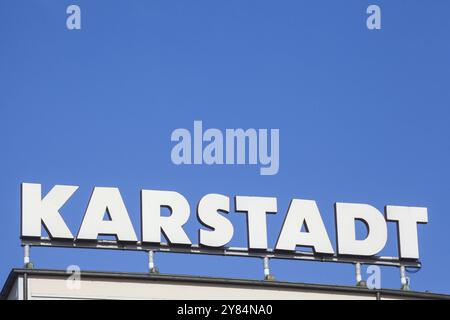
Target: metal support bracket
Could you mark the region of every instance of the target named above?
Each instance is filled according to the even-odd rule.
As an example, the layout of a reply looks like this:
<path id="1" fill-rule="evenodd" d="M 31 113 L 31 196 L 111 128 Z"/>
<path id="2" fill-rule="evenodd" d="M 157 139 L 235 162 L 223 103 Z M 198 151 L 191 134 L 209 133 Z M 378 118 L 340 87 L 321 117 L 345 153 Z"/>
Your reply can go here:
<path id="1" fill-rule="evenodd" d="M 263 259 L 264 275 L 264 279 L 267 280 L 275 280 L 275 278 L 270 272 L 269 261 L 269 257 L 265 256 Z"/>
<path id="2" fill-rule="evenodd" d="M 28 269 L 32 269 L 33 267 L 33 265 L 30 260 L 30 245 L 26 244 L 25 246 L 24 244 L 24 267 Z"/>
<path id="3" fill-rule="evenodd" d="M 408 277 L 406 277 L 406 273 L 405 266 L 401 265 L 403 266 L 400 266 L 400 274 L 401 290 L 408 291 L 410 290 L 410 282 Z"/>
<path id="4" fill-rule="evenodd" d="M 361 287 L 367 287 L 366 280 L 365 282 L 362 278 L 361 268 L 361 264 L 362 263 L 358 262 L 356 263 L 355 264 L 355 270 L 356 282 L 356 286 Z"/>
<path id="5" fill-rule="evenodd" d="M 156 274 L 160 273 L 159 272 L 159 271 L 156 267 L 154 261 L 154 252 L 153 250 L 149 250 L 148 253 L 148 263 L 149 273 Z"/>

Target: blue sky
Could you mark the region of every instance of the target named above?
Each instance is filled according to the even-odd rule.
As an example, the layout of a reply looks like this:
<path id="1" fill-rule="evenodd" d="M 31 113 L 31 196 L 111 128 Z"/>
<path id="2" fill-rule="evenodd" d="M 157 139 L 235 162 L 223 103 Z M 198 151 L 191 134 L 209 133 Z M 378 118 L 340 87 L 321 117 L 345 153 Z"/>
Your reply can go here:
<path id="1" fill-rule="evenodd" d="M 139 190 L 143 188 L 179 191 L 189 199 L 192 209 L 204 194 L 277 196 L 279 213 L 268 218 L 269 244 L 273 247 L 291 198 L 316 199 L 334 246 L 333 202 L 358 202 L 371 204 L 381 210 L 386 204 L 428 207 L 429 224 L 418 228 L 423 270 L 411 276 L 413 290 L 450 293 L 449 217 L 448 210 L 450 164 L 450 92 L 448 80 L 450 74 L 449 1 L 431 1 L 289 1 L 243 0 L 101 1 L 1 0 L 0 5 L 0 282 L 4 281 L 11 268 L 22 266 L 22 251 L 19 238 L 19 187 L 22 182 L 41 183 L 47 192 L 54 184 L 80 185 L 80 189 L 61 211 L 73 232 L 78 229 L 93 186 L 119 186 L 135 227 L 139 225 Z M 257 166 L 174 166 L 170 160 L 171 132 L 177 128 L 192 128 L 194 120 L 202 120 L 205 128 L 280 128 L 280 172 L 273 176 L 260 176 Z M 63 268 L 75 264 L 86 270 L 146 271 L 146 254 L 137 252 L 32 248 L 32 260 L 38 268 Z M 262 278 L 262 262 L 258 259 L 158 254 L 155 262 L 163 273 Z M 272 271 L 278 280 L 354 285 L 354 266 L 294 261 L 271 261 Z M 366 9 L 369 4 L 379 4 L 382 10 L 382 30 L 370 32 L 366 27 Z M 78 4 L 82 11 L 82 30 L 69 31 L 66 27 L 66 9 L 69 4 Z M 236 230 L 232 245 L 245 246 L 245 215 L 229 213 Z M 400 286 L 397 268 L 382 268 L 382 287 L 396 288 Z M 395 225 L 390 224 L 388 243 L 382 255 L 396 255 Z M 193 213 L 186 230 L 195 242 L 199 225 Z"/>

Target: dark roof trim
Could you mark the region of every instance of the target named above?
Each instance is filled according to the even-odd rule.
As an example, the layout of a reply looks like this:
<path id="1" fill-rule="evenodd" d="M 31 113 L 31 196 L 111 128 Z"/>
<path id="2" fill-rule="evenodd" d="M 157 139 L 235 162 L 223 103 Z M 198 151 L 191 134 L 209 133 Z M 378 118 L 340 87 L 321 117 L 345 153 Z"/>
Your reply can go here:
<path id="1" fill-rule="evenodd" d="M 83 278 L 93 278 L 129 280 L 179 282 L 185 282 L 209 284 L 243 286 L 249 286 L 267 288 L 281 288 L 294 290 L 299 289 L 318 292 L 332 290 L 338 293 L 347 294 L 352 293 L 375 297 L 379 295 L 382 297 L 395 297 L 407 299 L 441 299 L 450 300 L 450 295 L 424 292 L 406 291 L 387 289 L 382 289 L 378 290 L 352 286 L 344 286 L 300 283 L 258 280 L 223 278 L 182 275 L 167 275 L 161 274 L 139 273 L 113 272 L 87 271 L 82 271 L 81 274 Z M 62 270 L 38 269 L 12 269 L 4 285 L 0 294 L 0 299 L 6 299 L 15 282 L 18 277 L 26 273 L 31 276 L 60 277 L 67 277 L 66 271 Z"/>

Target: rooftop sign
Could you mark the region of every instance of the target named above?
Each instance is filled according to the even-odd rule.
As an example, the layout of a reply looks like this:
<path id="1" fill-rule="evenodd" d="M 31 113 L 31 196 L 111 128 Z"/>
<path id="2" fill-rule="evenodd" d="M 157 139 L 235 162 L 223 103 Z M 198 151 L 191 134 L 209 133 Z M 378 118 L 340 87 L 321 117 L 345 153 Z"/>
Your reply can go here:
<path id="1" fill-rule="evenodd" d="M 361 261 L 389 265 L 403 265 L 418 266 L 419 252 L 417 223 L 428 223 L 427 209 L 420 207 L 386 206 L 384 215 L 377 209 L 369 204 L 343 203 L 335 203 L 336 249 L 332 244 L 315 200 L 292 199 L 287 211 L 274 248 L 269 248 L 267 238 L 267 215 L 280 214 L 276 197 L 242 196 L 235 196 L 234 201 L 229 196 L 218 194 L 207 194 L 198 202 L 196 215 L 202 226 L 195 241 L 188 236 L 184 228 L 191 215 L 191 207 L 187 199 L 181 194 L 175 191 L 141 190 L 141 208 L 140 237 L 131 221 L 126 207 L 118 188 L 102 187 L 94 188 L 81 224 L 76 234 L 70 230 L 59 210 L 67 203 L 79 186 L 56 185 L 43 197 L 40 184 L 23 183 L 22 187 L 21 200 L 21 237 L 23 245 L 104 248 L 131 250 L 146 250 L 251 256 L 343 262 Z M 232 248 L 228 246 L 234 235 L 234 226 L 228 218 L 233 201 L 235 214 L 247 215 L 247 248 Z M 397 223 L 398 243 L 399 250 L 398 257 L 381 257 L 377 256 L 384 248 L 388 237 L 387 222 Z M 357 239 L 355 227 L 357 219 L 366 224 L 368 232 L 364 239 Z M 99 240 L 102 235 L 114 236 L 116 240 Z M 169 208 L 170 216 L 161 215 L 161 208 Z M 312 251 L 298 251 L 297 247 L 311 247 Z M 43 226 L 49 236 L 44 238 L 41 232 Z M 104 221 L 105 212 L 110 217 Z M 163 242 L 163 235 L 168 243 Z"/>

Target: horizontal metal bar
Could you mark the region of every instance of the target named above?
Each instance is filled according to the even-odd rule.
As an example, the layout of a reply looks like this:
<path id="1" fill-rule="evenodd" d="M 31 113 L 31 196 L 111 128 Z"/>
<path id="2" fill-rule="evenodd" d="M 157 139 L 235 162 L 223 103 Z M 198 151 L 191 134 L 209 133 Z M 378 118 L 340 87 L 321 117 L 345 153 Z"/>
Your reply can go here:
<path id="1" fill-rule="evenodd" d="M 56 240 L 48 238 L 32 239 L 22 239 L 22 245 L 28 245 L 36 247 L 49 247 L 72 248 L 97 249 L 125 250 L 132 251 L 148 251 L 189 254 L 198 254 L 228 256 L 253 257 L 260 258 L 266 257 L 276 259 L 302 260 L 324 262 L 347 263 L 353 264 L 357 263 L 398 267 L 402 266 L 409 267 L 420 268 L 422 264 L 418 261 L 404 260 L 397 257 L 374 256 L 370 257 L 333 255 L 327 255 L 301 251 L 289 252 L 285 252 L 271 249 L 254 251 L 246 248 L 238 247 L 213 248 L 196 245 L 186 246 L 173 246 L 165 243 L 157 244 L 150 244 L 138 242 L 136 243 L 122 243 L 111 240 L 100 240 L 93 242 L 62 240 Z"/>

